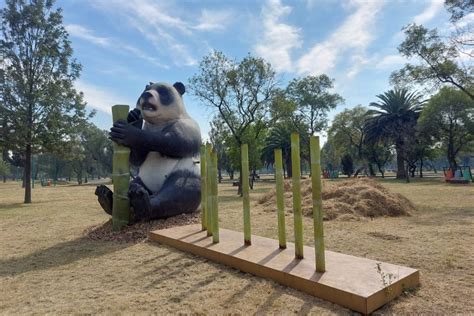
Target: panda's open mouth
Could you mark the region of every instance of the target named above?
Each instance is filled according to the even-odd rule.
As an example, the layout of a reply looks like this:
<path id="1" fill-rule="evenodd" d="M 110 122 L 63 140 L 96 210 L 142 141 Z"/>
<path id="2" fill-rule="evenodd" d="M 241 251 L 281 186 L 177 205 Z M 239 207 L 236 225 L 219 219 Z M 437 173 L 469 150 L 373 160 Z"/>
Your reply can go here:
<path id="1" fill-rule="evenodd" d="M 146 111 L 156 111 L 157 109 L 157 107 L 155 105 L 148 102 L 144 102 L 142 105 L 142 109 Z"/>

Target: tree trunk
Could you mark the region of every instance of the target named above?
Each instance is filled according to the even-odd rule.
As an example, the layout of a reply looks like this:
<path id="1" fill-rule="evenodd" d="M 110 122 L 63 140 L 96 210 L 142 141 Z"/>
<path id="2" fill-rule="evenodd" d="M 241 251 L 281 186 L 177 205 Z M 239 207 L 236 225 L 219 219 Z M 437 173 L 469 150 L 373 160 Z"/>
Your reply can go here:
<path id="1" fill-rule="evenodd" d="M 397 171 L 396 178 L 399 179 L 403 179 L 407 178 L 408 171 L 408 165 L 405 169 L 403 146 L 401 143 L 397 143 L 396 146 L 397 166 Z"/>
<path id="2" fill-rule="evenodd" d="M 420 178 L 423 178 L 423 160 L 421 157 L 420 162 L 420 170 L 419 172 Z"/>
<path id="3" fill-rule="evenodd" d="M 456 161 L 456 157 L 454 153 L 454 147 L 451 141 L 448 144 L 447 153 L 447 157 L 450 168 L 453 170 L 453 174 L 456 171 L 458 166 Z"/>
<path id="4" fill-rule="evenodd" d="M 289 159 L 288 156 L 286 160 L 285 160 L 287 175 L 288 178 L 292 178 L 292 168 L 291 159 Z"/>
<path id="5" fill-rule="evenodd" d="M 409 183 L 410 181 L 408 174 L 409 174 L 409 165 L 408 163 L 406 164 L 405 175 L 406 183 Z"/>
<path id="6" fill-rule="evenodd" d="M 221 183 L 222 181 L 222 168 L 218 168 L 218 183 Z"/>
<path id="7" fill-rule="evenodd" d="M 31 144 L 27 144 L 26 146 L 25 159 L 25 187 L 24 204 L 28 204 L 32 202 L 31 195 L 31 173 L 32 153 Z"/>

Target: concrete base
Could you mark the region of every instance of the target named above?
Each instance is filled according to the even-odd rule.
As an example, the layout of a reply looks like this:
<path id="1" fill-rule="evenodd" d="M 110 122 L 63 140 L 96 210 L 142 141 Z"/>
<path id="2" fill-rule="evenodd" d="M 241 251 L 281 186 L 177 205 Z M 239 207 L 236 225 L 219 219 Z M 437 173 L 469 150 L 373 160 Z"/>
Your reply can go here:
<path id="1" fill-rule="evenodd" d="M 403 290 L 419 286 L 419 272 L 415 269 L 329 251 L 325 251 L 326 261 L 326 273 L 319 273 L 315 272 L 315 256 L 313 247 L 304 247 L 304 259 L 299 260 L 294 258 L 294 244 L 288 243 L 287 249 L 279 249 L 279 245 L 277 240 L 252 235 L 252 245 L 245 247 L 243 233 L 233 231 L 225 229 L 220 229 L 220 241 L 217 245 L 212 243 L 212 237 L 207 237 L 206 232 L 201 230 L 201 225 L 188 225 L 167 229 L 154 231 L 149 234 L 150 239 L 209 259 L 255 275 L 273 280 L 279 283 L 296 289 L 365 314 L 372 312 L 401 294 Z"/>

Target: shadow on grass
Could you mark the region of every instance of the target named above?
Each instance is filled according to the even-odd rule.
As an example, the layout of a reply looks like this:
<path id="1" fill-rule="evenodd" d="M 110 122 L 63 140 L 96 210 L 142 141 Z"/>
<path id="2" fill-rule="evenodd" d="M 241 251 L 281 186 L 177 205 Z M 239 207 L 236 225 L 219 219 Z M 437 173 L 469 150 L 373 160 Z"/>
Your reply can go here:
<path id="1" fill-rule="evenodd" d="M 17 203 L 0 204 L 0 211 L 7 211 L 12 210 L 18 208 L 26 207 L 26 204 L 19 202 L 15 202 Z"/>
<path id="2" fill-rule="evenodd" d="M 37 251 L 22 257 L 4 260 L 0 260 L 0 276 L 13 276 L 32 271 L 42 270 L 59 267 L 65 265 L 87 258 L 94 258 L 126 248 L 133 244 L 120 244 L 108 242 L 97 241 L 93 241 L 85 237 L 57 244 L 49 248 Z"/>

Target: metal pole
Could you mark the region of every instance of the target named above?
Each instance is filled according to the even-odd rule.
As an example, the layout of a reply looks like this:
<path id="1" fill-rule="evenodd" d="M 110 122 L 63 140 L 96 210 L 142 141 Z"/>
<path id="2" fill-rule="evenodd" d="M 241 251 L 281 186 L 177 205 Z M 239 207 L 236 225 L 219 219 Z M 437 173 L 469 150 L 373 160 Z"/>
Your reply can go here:
<path id="1" fill-rule="evenodd" d="M 283 174 L 282 151 L 281 149 L 274 149 L 275 161 L 275 176 L 276 182 L 277 204 L 278 224 L 279 246 L 281 248 L 286 248 L 286 236 L 285 221 L 284 198 L 284 191 Z"/>
<path id="2" fill-rule="evenodd" d="M 295 256 L 298 260 L 303 258 L 303 230 L 302 217 L 301 198 L 300 179 L 301 175 L 300 166 L 300 157 L 299 134 L 297 133 L 291 133 L 291 148 L 292 170 L 292 179 L 293 201 L 294 224 L 295 244 Z"/>
<path id="3" fill-rule="evenodd" d="M 316 262 L 316 272 L 325 272 L 325 253 L 324 240 L 323 221 L 322 198 L 322 184 L 321 177 L 320 154 L 320 145 L 319 136 L 312 136 L 310 139 L 311 167 L 312 183 L 313 214 L 314 228 L 315 258 Z"/>

